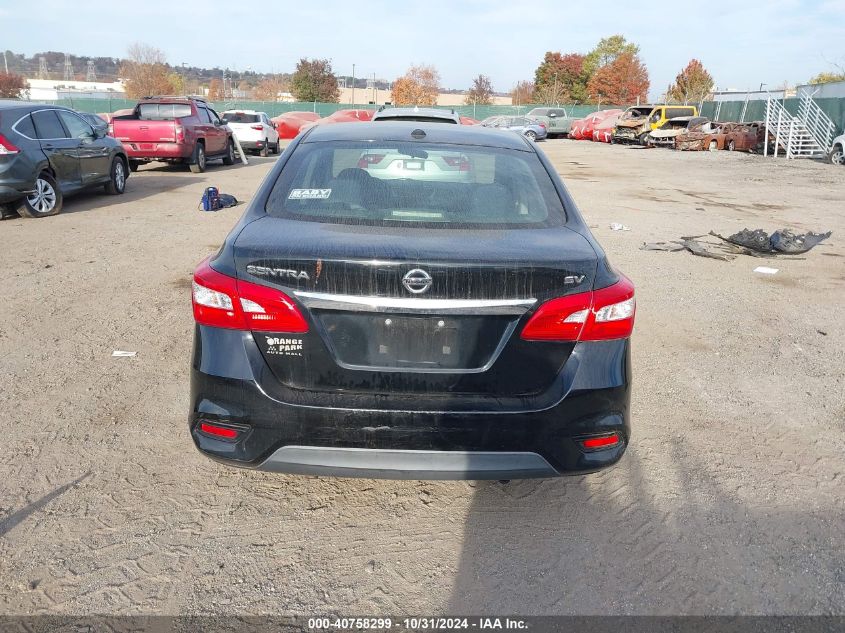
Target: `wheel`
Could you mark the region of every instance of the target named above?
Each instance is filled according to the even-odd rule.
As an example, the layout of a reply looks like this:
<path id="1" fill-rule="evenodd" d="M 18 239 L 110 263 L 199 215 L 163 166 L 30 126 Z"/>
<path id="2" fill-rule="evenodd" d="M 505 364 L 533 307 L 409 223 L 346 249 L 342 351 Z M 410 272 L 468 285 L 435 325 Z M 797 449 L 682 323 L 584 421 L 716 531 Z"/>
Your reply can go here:
<path id="1" fill-rule="evenodd" d="M 735 141 L 732 139 L 728 141 L 726 148 L 729 151 L 734 151 L 735 149 Z"/>
<path id="2" fill-rule="evenodd" d="M 259 155 L 262 157 L 267 157 L 269 153 L 269 144 L 268 139 L 265 138 L 264 142 L 261 149 L 260 148 Z"/>
<path id="3" fill-rule="evenodd" d="M 845 165 L 845 149 L 840 145 L 836 145 L 831 151 L 828 157 L 829 163 L 836 165 Z"/>
<path id="4" fill-rule="evenodd" d="M 140 166 L 140 162 L 131 160 L 129 162 L 129 168 L 132 173 L 137 172 Z"/>
<path id="5" fill-rule="evenodd" d="M 51 216 L 60 213 L 63 203 L 63 196 L 54 178 L 48 172 L 42 172 L 36 179 L 34 192 L 25 197 L 18 208 L 19 214 L 24 217 L 35 218 Z"/>
<path id="6" fill-rule="evenodd" d="M 648 133 L 643 133 L 638 137 L 638 141 L 639 145 L 646 146 L 647 146 L 648 137 Z"/>
<path id="7" fill-rule="evenodd" d="M 230 139 L 228 142 L 228 149 L 226 154 L 223 159 L 223 164 L 229 166 L 235 164 L 235 150 L 233 141 Z"/>
<path id="8" fill-rule="evenodd" d="M 189 167 L 191 172 L 196 173 L 203 173 L 206 168 L 206 156 L 204 147 L 202 143 L 197 143 L 195 149 L 193 159 Z"/>
<path id="9" fill-rule="evenodd" d="M 718 145 L 717 140 L 713 139 L 709 142 L 708 149 L 709 151 L 713 152 L 717 151 L 718 147 Z"/>
<path id="10" fill-rule="evenodd" d="M 278 138 L 272 149 L 273 153 L 273 154 L 278 155 L 280 154 L 280 138 Z"/>
<path id="11" fill-rule="evenodd" d="M 126 181 L 126 169 L 122 159 L 116 157 L 112 163 L 110 173 L 110 179 L 104 186 L 106 193 L 112 195 L 119 195 L 124 193 Z"/>
<path id="12" fill-rule="evenodd" d="M 524 134 L 526 138 L 527 138 L 531 141 L 536 141 L 536 133 L 532 130 L 527 130 Z"/>

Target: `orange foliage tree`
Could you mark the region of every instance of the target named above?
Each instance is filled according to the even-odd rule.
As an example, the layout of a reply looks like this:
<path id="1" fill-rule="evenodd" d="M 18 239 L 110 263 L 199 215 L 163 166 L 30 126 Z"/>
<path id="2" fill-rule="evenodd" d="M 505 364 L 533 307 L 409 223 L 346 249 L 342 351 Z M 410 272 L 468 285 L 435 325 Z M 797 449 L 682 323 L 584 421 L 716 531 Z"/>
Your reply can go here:
<path id="1" fill-rule="evenodd" d="M 435 105 L 439 94 L 440 86 L 440 74 L 432 65 L 415 65 L 410 67 L 406 73 L 394 82 L 392 90 L 392 100 L 395 105 Z"/>
<path id="2" fill-rule="evenodd" d="M 590 79 L 587 87 L 592 99 L 616 105 L 622 105 L 633 103 L 638 100 L 642 102 L 647 100 L 647 95 L 650 84 L 648 72 L 638 55 L 627 52 L 620 55 L 613 61 L 599 68 Z"/>

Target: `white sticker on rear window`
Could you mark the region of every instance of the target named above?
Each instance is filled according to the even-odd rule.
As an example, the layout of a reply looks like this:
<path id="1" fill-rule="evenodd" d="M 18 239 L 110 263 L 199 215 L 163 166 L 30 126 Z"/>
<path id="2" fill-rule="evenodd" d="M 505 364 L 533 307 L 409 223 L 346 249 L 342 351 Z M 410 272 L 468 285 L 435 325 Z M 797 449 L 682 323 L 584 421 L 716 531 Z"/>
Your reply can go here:
<path id="1" fill-rule="evenodd" d="M 329 199 L 332 189 L 292 189 L 289 194 L 288 199 Z"/>

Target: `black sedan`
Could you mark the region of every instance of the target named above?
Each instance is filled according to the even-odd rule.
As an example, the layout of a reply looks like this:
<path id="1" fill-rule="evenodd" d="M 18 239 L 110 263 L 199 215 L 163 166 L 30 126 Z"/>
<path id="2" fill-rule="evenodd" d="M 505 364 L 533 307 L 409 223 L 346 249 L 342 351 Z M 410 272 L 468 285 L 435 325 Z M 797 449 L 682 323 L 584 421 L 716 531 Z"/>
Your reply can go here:
<path id="1" fill-rule="evenodd" d="M 94 127 L 78 113 L 66 108 L 16 101 L 0 101 L 0 204 L 5 215 L 13 214 L 14 209 L 24 217 L 44 217 L 58 214 L 62 210 L 64 196 L 86 188 L 101 186 L 109 194 L 123 194 L 129 172 L 127 158 L 120 142 L 107 136 L 105 126 Z"/>
<path id="2" fill-rule="evenodd" d="M 529 140 L 511 133 L 466 126 L 388 122 L 316 126 L 296 139 L 277 162 L 219 252 L 201 263 L 193 275 L 193 310 L 196 321 L 189 426 L 194 442 L 205 455 L 230 465 L 289 473 L 423 479 L 510 479 L 595 471 L 619 461 L 629 441 L 630 343 L 635 311 L 633 283 L 611 267 L 548 159 Z"/>

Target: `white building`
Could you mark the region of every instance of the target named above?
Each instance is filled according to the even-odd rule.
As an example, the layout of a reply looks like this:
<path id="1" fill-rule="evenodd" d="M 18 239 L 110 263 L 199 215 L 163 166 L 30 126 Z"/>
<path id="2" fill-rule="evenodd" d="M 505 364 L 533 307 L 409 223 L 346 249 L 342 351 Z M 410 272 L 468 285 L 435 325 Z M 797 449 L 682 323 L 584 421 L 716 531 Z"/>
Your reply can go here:
<path id="1" fill-rule="evenodd" d="M 29 89 L 29 98 L 33 100 L 45 100 L 49 101 L 66 98 L 121 99 L 126 98 L 123 82 L 98 82 L 32 79 L 26 79 Z"/>

